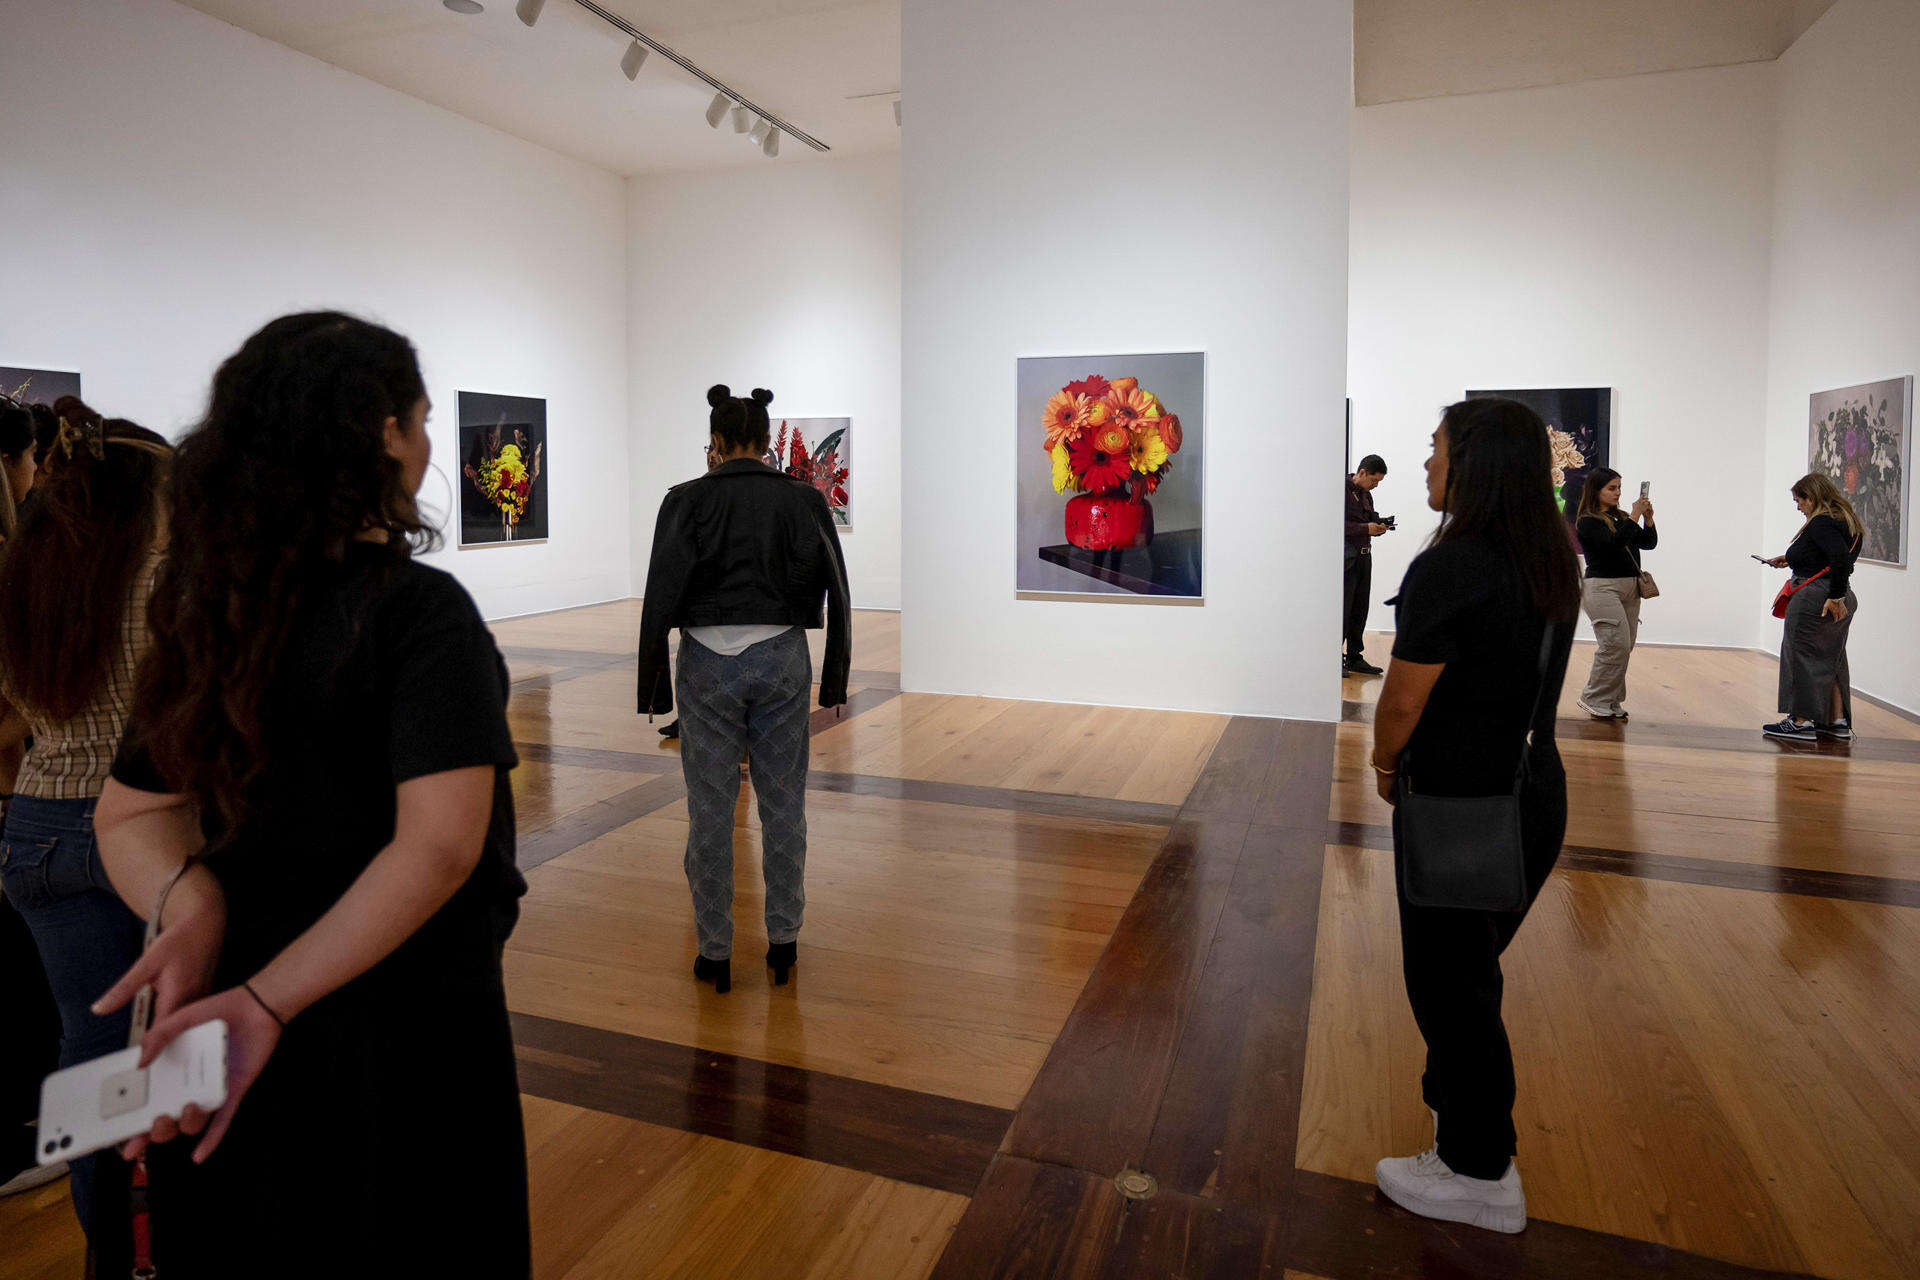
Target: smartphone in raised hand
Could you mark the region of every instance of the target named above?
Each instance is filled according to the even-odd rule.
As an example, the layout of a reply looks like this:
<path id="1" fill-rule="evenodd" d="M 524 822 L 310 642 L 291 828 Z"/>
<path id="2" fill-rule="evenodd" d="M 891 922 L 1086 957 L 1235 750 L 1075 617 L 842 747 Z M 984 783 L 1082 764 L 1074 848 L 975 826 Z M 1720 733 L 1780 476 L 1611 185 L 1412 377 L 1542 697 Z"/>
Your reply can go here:
<path id="1" fill-rule="evenodd" d="M 1639 497 L 1643 500 L 1648 499 L 1650 492 L 1650 481 L 1646 480 L 1640 481 Z"/>

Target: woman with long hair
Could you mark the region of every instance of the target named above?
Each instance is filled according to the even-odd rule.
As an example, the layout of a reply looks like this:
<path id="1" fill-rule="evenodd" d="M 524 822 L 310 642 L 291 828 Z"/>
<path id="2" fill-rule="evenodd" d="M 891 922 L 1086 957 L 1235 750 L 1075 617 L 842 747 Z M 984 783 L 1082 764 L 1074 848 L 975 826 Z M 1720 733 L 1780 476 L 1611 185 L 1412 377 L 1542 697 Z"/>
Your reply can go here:
<path id="1" fill-rule="evenodd" d="M 1435 1144 L 1419 1156 L 1380 1160 L 1377 1183 L 1389 1198 L 1416 1213 L 1512 1233 L 1526 1222 L 1511 1113 L 1516 1094 L 1511 1053 L 1501 1015 L 1501 958 L 1558 858 L 1567 818 L 1565 775 L 1554 744 L 1553 724 L 1579 605 L 1578 570 L 1551 484 L 1548 429 L 1534 411 L 1513 401 L 1477 398 L 1445 409 L 1427 466 L 1429 506 L 1443 515 L 1433 543 L 1409 565 L 1397 601 L 1397 633 L 1376 716 L 1372 764 L 1381 796 L 1394 804 L 1403 771 L 1427 794 L 1481 797 L 1517 793 L 1526 898 L 1518 911 L 1492 911 L 1414 904 L 1401 883 L 1399 908 L 1405 987 L 1429 1053 L 1421 1088 L 1435 1119 Z M 1395 809 L 1396 850 L 1403 845 L 1402 814 Z"/>
<path id="2" fill-rule="evenodd" d="M 35 441 L 40 419 L 32 407 L 17 402 L 8 397 L 0 396 L 0 540 L 11 539 L 19 524 L 19 509 L 32 487 L 39 464 Z"/>
<path id="3" fill-rule="evenodd" d="M 1600 466 L 1586 476 L 1578 506 L 1576 534 L 1586 561 L 1582 606 L 1596 633 L 1596 654 L 1578 706 L 1595 719 L 1628 719 L 1625 706 L 1627 666 L 1637 639 L 1641 602 L 1640 583 L 1641 553 L 1658 545 L 1652 502 L 1644 496 L 1637 499 L 1628 513 L 1620 510 L 1622 480 L 1619 472 Z"/>
<path id="4" fill-rule="evenodd" d="M 97 1017 L 88 1007 L 138 957 L 143 926 L 115 894 L 102 869 L 93 831 L 93 814 L 128 717 L 138 661 L 148 646 L 146 608 L 164 539 L 160 499 L 172 450 L 162 437 L 124 420 L 104 420 L 70 398 L 62 404 L 66 426 L 59 465 L 49 468 L 34 504 L 0 557 L 0 696 L 5 697 L 0 740 L 10 747 L 31 736 L 6 815 L 0 847 L 0 885 L 31 931 L 61 1018 L 58 1066 L 67 1067 L 127 1046 L 128 1016 Z M 131 1264 L 127 1167 L 115 1157 L 87 1156 L 72 1162 L 72 1201 L 98 1261 L 117 1271 Z"/>
<path id="5" fill-rule="evenodd" d="M 375 1266 L 384 1273 L 526 1275 L 530 1269 L 524 1141 L 500 961 L 525 885 L 515 866 L 505 666 L 470 597 L 451 577 L 412 558 L 433 540 L 414 499 L 429 460 L 428 402 L 412 346 L 396 333 L 336 312 L 283 316 L 253 335 L 216 373 L 206 417 L 179 445 L 168 498 L 171 550 L 154 589 L 152 648 L 142 665 L 132 718 L 95 820 L 105 866 L 126 903 L 162 926 L 157 941 L 98 1004 L 111 1012 L 152 982 L 156 1019 L 142 1044 L 145 1063 L 185 1030 L 218 1018 L 228 1026 L 228 1093 L 218 1111 L 163 1118 L 134 1147 L 193 1134 L 194 1173 L 154 1183 L 156 1262 L 185 1276 L 332 1275 Z"/>
<path id="6" fill-rule="evenodd" d="M 1863 536 L 1863 524 L 1850 502 L 1829 477 L 1813 472 L 1797 480 L 1789 490 L 1804 521 L 1785 554 L 1766 563 L 1792 569 L 1792 592 L 1787 605 L 1779 665 L 1778 708 L 1784 718 L 1762 727 L 1765 735 L 1786 740 L 1852 740 L 1850 671 L 1846 646 L 1857 601 L 1849 583 Z"/>
<path id="7" fill-rule="evenodd" d="M 638 709 L 641 715 L 670 712 L 678 698 L 682 765 L 688 792 L 689 832 L 684 864 L 693 900 L 697 947 L 693 974 L 724 994 L 731 983 L 734 818 L 745 751 L 761 817 L 768 965 L 780 985 L 795 964 L 803 913 L 811 660 L 804 630 L 821 626 L 826 601 L 827 648 L 819 679 L 821 708 L 844 704 L 850 659 L 850 610 L 845 568 L 830 511 L 820 491 L 767 465 L 769 390 L 735 398 L 725 385 L 708 390 L 713 465 L 705 476 L 670 489 L 659 511 L 647 580 L 638 650 Z M 681 628 L 676 679 L 668 671 L 669 632 Z"/>

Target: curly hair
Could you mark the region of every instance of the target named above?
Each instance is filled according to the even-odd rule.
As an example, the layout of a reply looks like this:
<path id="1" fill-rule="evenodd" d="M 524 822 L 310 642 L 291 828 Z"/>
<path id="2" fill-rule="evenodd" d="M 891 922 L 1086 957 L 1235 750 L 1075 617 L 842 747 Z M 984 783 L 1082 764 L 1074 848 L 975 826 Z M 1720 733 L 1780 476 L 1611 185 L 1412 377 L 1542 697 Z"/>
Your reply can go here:
<path id="1" fill-rule="evenodd" d="M 179 445 L 169 487 L 170 553 L 155 586 L 150 612 L 153 644 L 141 668 L 135 710 L 152 763 L 172 790 L 196 795 L 205 814 L 231 832 L 247 817 L 247 795 L 266 768 L 266 710 L 280 653 L 300 623 L 303 605 L 360 538 L 383 536 L 400 556 L 435 544 L 385 440 L 388 420 L 407 421 L 426 394 L 414 350 L 405 337 L 337 311 L 281 316 L 256 333 L 216 371 L 206 416 Z"/>
<path id="2" fill-rule="evenodd" d="M 0 558 L 0 597 L 8 606 L 0 615 L 0 666 L 10 695 L 26 710 L 58 723 L 71 719 L 88 705 L 106 682 L 123 642 L 123 626 L 137 577 L 142 572 L 159 533 L 161 495 L 172 450 L 163 437 L 127 420 L 101 418 L 75 398 L 61 399 L 63 414 L 88 418 L 96 431 L 101 454 L 80 447 L 35 485 L 35 498 Z"/>

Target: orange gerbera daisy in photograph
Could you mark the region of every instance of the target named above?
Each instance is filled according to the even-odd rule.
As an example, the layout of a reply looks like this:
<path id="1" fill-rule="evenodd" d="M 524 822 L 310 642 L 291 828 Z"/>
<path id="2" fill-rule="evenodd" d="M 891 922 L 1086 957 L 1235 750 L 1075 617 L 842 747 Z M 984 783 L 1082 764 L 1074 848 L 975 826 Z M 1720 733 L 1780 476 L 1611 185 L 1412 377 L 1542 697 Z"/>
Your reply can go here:
<path id="1" fill-rule="evenodd" d="M 1090 401 L 1085 394 L 1076 394 L 1069 389 L 1064 388 L 1051 397 L 1044 411 L 1043 420 L 1045 451 L 1050 454 L 1061 444 L 1070 443 L 1077 439 L 1086 427 Z"/>

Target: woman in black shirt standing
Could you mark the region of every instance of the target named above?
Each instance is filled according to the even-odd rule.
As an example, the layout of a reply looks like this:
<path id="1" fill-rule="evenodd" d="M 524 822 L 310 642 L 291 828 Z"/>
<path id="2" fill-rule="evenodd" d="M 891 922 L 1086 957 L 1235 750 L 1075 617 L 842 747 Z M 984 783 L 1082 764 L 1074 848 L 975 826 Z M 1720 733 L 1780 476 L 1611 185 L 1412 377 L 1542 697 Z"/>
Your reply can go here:
<path id="1" fill-rule="evenodd" d="M 1520 910 L 1505 912 L 1415 905 L 1402 887 L 1399 906 L 1405 983 L 1428 1053 L 1422 1089 L 1435 1118 L 1435 1146 L 1415 1157 L 1382 1159 L 1375 1170 L 1379 1187 L 1398 1204 L 1423 1215 L 1514 1233 L 1525 1228 L 1525 1201 L 1516 1166 L 1513 1062 L 1501 1014 L 1501 956 L 1558 858 L 1567 816 L 1565 775 L 1554 744 L 1553 725 L 1579 604 L 1578 570 L 1551 485 L 1548 429 L 1533 410 L 1512 401 L 1478 398 L 1445 410 L 1428 464 L 1428 504 L 1443 515 L 1432 545 L 1409 565 L 1397 602 L 1397 635 L 1377 710 L 1372 761 L 1381 795 L 1394 803 L 1399 773 L 1407 770 L 1423 794 L 1488 797 L 1511 792 L 1525 759 L 1518 807 L 1527 896 Z M 1400 812 L 1395 809 L 1396 848 L 1402 840 Z"/>
<path id="2" fill-rule="evenodd" d="M 411 345 L 395 333 L 335 312 L 287 316 L 268 324 L 218 369 L 206 418 L 178 447 L 169 492 L 170 551 L 152 596 L 152 647 L 141 667 L 131 720 L 95 817 L 101 855 L 115 887 L 135 913 L 161 917 L 159 940 L 95 1008 L 110 1011 L 151 981 L 158 997 L 144 1061 L 186 1029 L 217 1018 L 228 1024 L 228 1101 L 215 1112 L 159 1120 L 151 1141 L 199 1133 L 193 1160 L 153 1169 L 153 1242 L 162 1274 L 202 1277 L 353 1274 L 527 1276 L 530 1266 L 524 1140 L 500 960 L 525 885 L 515 867 L 505 667 L 471 599 L 449 575 L 415 562 L 412 551 L 433 541 L 413 499 L 429 459 L 426 394 Z"/>
<path id="3" fill-rule="evenodd" d="M 1587 476 L 1579 503 L 1576 533 L 1587 563 L 1582 605 L 1595 631 L 1596 651 L 1590 675 L 1577 705 L 1595 719 L 1625 719 L 1626 671 L 1637 636 L 1641 602 L 1639 586 L 1640 553 L 1658 545 L 1652 505 L 1643 495 L 1625 515 L 1619 509 L 1622 481 L 1619 473 L 1603 466 Z"/>
<path id="4" fill-rule="evenodd" d="M 1854 508 L 1829 477 L 1817 473 L 1804 476 L 1790 488 L 1797 507 L 1806 520 L 1785 554 L 1766 563 L 1792 569 L 1794 589 L 1787 606 L 1780 658 L 1778 709 L 1785 718 L 1762 727 L 1766 735 L 1787 740 L 1851 739 L 1850 671 L 1845 647 L 1857 601 L 1849 585 L 1864 529 Z"/>

